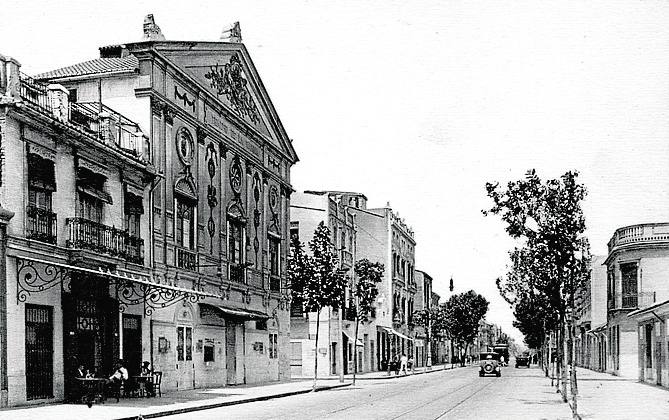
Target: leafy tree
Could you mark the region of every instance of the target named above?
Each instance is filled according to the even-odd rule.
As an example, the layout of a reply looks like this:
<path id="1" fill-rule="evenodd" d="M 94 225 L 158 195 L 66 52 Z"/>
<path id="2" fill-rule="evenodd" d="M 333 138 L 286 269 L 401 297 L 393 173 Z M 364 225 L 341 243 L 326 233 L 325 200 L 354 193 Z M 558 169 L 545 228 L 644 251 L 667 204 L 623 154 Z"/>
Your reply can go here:
<path id="1" fill-rule="evenodd" d="M 382 281 L 385 269 L 383 263 L 372 263 L 367 259 L 356 261 L 354 269 L 356 276 L 354 294 L 356 301 L 356 313 L 354 343 L 357 343 L 359 326 L 360 322 L 367 323 L 374 309 L 375 302 L 378 295 L 378 284 Z M 358 352 L 354 351 L 354 360 L 353 383 L 355 385 L 358 361 L 357 358 Z"/>
<path id="2" fill-rule="evenodd" d="M 287 272 L 295 302 L 302 305 L 305 312 L 316 312 L 316 325 L 314 373 L 313 389 L 316 390 L 318 361 L 318 345 L 320 325 L 320 310 L 329 306 L 340 307 L 346 284 L 344 273 L 338 269 L 338 262 L 332 242 L 329 228 L 322 221 L 317 227 L 309 244 L 311 255 L 306 254 L 302 243 L 295 237 L 291 242 L 291 253 L 288 259 Z"/>
<path id="3" fill-rule="evenodd" d="M 511 253 L 512 266 L 505 279 L 498 281 L 498 287 L 504 298 L 513 306 L 519 328 L 531 336 L 530 341 L 537 341 L 545 329 L 554 329 L 561 349 L 558 354 L 558 359 L 562 365 L 562 398 L 567 401 L 566 380 L 566 362 L 573 365 L 574 297 L 587 275 L 589 260 L 589 243 L 583 235 L 585 228 L 585 218 L 581 206 L 586 194 L 585 186 L 577 182 L 578 172 L 567 172 L 558 179 L 541 180 L 534 170 L 529 170 L 524 179 L 507 183 L 505 190 L 497 183 L 486 183 L 486 191 L 495 204 L 490 210 L 483 212 L 499 215 L 506 224 L 506 231 L 512 237 L 526 240 L 525 244 Z M 577 419 L 577 386 L 575 369 L 571 369 L 572 411 Z M 570 349 L 567 360 L 562 356 L 566 333 L 568 337 L 566 342 Z M 533 320 L 531 316 L 532 310 L 543 308 Z M 569 312 L 572 326 L 567 330 L 567 316 Z M 541 321 L 542 329 L 538 326 L 537 317 Z"/>
<path id="4" fill-rule="evenodd" d="M 483 296 L 478 294 L 472 290 L 468 292 L 452 295 L 446 303 L 446 328 L 451 338 L 455 343 L 459 351 L 469 344 L 473 343 L 475 337 L 477 336 L 479 323 L 483 318 L 487 312 L 489 303 Z M 464 359 L 461 362 L 464 367 Z"/>
<path id="5" fill-rule="evenodd" d="M 329 306 L 340 307 L 346 286 L 346 279 L 343 271 L 338 269 L 338 259 L 331 238 L 331 230 L 321 221 L 315 231 L 312 239 L 309 244 L 313 266 L 314 275 L 307 283 L 302 296 L 307 310 L 316 312 L 316 335 L 315 339 L 316 353 L 314 369 L 314 391 L 316 388 L 318 359 L 317 354 L 320 325 L 320 310 Z"/>
<path id="6" fill-rule="evenodd" d="M 446 310 L 444 305 L 438 305 L 428 308 L 415 311 L 412 315 L 412 323 L 417 326 L 424 328 L 427 338 L 428 346 L 427 350 L 428 360 L 428 366 L 432 366 L 432 350 L 431 345 L 434 338 L 446 336 L 447 335 Z"/>

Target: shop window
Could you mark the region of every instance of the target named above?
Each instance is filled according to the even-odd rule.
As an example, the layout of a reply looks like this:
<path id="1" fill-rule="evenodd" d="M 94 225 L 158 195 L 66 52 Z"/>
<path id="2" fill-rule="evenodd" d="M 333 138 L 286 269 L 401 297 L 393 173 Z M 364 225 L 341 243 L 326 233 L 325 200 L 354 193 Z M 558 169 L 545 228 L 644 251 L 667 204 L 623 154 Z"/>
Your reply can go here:
<path id="1" fill-rule="evenodd" d="M 204 355 L 203 353 L 204 358 L 204 362 L 214 362 L 215 360 L 215 348 L 213 344 L 205 344 L 204 349 Z"/>
<path id="2" fill-rule="evenodd" d="M 272 359 L 277 359 L 278 357 L 278 334 L 269 334 L 269 358 Z"/>
<path id="3" fill-rule="evenodd" d="M 177 329 L 177 361 L 192 361 L 192 327 L 179 326 Z"/>

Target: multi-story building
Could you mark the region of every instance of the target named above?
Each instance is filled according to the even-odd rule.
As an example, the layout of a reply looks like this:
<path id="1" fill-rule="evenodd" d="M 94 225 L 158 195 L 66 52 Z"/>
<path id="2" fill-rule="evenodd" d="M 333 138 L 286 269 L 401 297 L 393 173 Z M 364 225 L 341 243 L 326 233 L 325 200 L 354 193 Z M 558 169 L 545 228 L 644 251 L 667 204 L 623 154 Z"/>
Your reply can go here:
<path id="1" fill-rule="evenodd" d="M 435 343 L 435 337 L 429 333 L 428 327 L 414 326 L 415 350 L 414 360 L 417 367 L 432 365 L 431 350 Z M 432 294 L 433 278 L 427 273 L 417 269 L 415 272 L 417 290 L 414 298 L 416 307 L 415 306 L 414 311 L 425 310 L 433 309 L 431 296 Z"/>
<path id="2" fill-rule="evenodd" d="M 669 321 L 669 299 L 665 299 L 653 305 L 631 312 L 628 316 L 637 324 L 638 332 L 638 380 L 644 382 L 669 388 L 669 329 L 667 325 Z"/>
<path id="3" fill-rule="evenodd" d="M 655 223 L 634 225 L 617 229 L 608 244 L 609 253 L 605 261 L 607 269 L 607 317 L 606 336 L 607 340 L 606 363 L 606 371 L 621 376 L 631 378 L 637 377 L 639 356 L 638 347 L 638 325 L 636 320 L 628 316 L 630 312 L 649 307 L 654 304 L 669 299 L 669 282 L 666 278 L 666 274 L 669 270 L 669 223 Z M 653 374 L 653 370 L 649 369 L 648 374 Z"/>
<path id="4" fill-rule="evenodd" d="M 319 357 L 318 376 L 339 374 L 343 367 L 343 373 L 353 373 L 354 351 L 358 352 L 358 363 L 357 372 L 367 372 L 375 366 L 376 332 L 373 322 L 359 325 L 358 340 L 354 339 L 356 310 L 354 297 L 351 292 L 355 282 L 354 265 L 356 260 L 357 234 L 356 218 L 351 206 L 363 206 L 367 198 L 362 194 L 349 192 L 329 191 L 307 191 L 303 193 L 294 193 L 291 197 L 291 237 L 297 236 L 305 246 L 305 250 L 309 252 L 308 246 L 319 223 L 323 222 L 330 230 L 334 247 L 337 253 L 340 269 L 345 271 L 348 281 L 346 293 L 342 298 L 343 308 L 328 307 L 321 310 L 320 317 L 315 313 L 305 313 L 300 302 L 294 298 L 291 304 L 291 366 L 293 376 L 312 377 L 314 372 L 314 358 Z M 319 328 L 319 340 L 317 352 L 315 348 L 316 328 Z M 339 330 L 340 318 L 342 326 Z"/>
<path id="5" fill-rule="evenodd" d="M 100 48 L 100 58 L 44 73 L 32 79 L 20 73 L 17 61 L 0 56 L 0 132 L 3 153 L 0 162 L 0 216 L 6 226 L 6 254 L 1 262 L 4 272 L 0 305 L 2 341 L 0 348 L 0 389 L 3 406 L 63 399 L 73 387 L 74 373 L 79 363 L 101 376 L 109 375 L 116 360 L 123 358 L 131 374 L 146 360 L 162 375 L 162 389 L 183 389 L 283 379 L 289 379 L 289 305 L 284 289 L 289 224 L 290 168 L 298 159 L 264 88 L 246 48 L 239 42 L 167 42 L 151 16 L 146 16 L 143 41 Z"/>
<path id="6" fill-rule="evenodd" d="M 415 274 L 415 249 L 416 243 L 413 230 L 388 205 L 382 208 L 366 209 L 366 202 L 362 201 L 353 207 L 358 226 L 358 258 L 366 258 L 373 262 L 382 262 L 385 267 L 385 276 L 379 288 L 379 304 L 376 315 L 376 341 L 378 345 L 376 351 L 377 368 L 381 368 L 383 361 L 388 361 L 403 354 L 410 355 L 414 354 L 413 325 L 409 325 L 415 308 L 415 296 L 417 289 Z"/>
<path id="7" fill-rule="evenodd" d="M 605 329 L 607 318 L 606 296 L 607 278 L 607 269 L 605 264 L 606 256 L 593 256 L 590 263 L 589 275 L 580 289 L 576 296 L 576 320 L 577 333 L 575 338 L 577 350 L 575 354 L 577 365 L 599 371 L 605 370 L 606 350 L 606 341 L 599 331 Z"/>

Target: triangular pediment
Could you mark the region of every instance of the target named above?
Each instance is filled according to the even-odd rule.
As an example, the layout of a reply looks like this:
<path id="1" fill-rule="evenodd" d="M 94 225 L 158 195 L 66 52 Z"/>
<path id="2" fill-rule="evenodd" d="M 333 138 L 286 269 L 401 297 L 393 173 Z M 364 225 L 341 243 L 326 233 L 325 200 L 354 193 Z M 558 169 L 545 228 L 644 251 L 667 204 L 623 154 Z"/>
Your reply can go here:
<path id="1" fill-rule="evenodd" d="M 201 43 L 175 44 L 169 43 L 157 43 L 155 47 L 171 64 L 191 77 L 202 87 L 223 103 L 226 108 L 244 121 L 259 133 L 271 144 L 291 159 L 296 160 L 297 158 L 283 127 L 247 51 L 242 44 L 230 43 Z"/>

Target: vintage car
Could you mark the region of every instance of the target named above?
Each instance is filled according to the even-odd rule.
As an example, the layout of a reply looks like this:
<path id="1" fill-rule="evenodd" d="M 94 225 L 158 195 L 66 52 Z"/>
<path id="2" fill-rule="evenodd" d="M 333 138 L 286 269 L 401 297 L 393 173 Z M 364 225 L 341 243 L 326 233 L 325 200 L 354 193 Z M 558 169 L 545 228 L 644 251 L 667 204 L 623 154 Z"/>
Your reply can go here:
<path id="1" fill-rule="evenodd" d="M 500 354 L 495 352 L 484 352 L 480 354 L 480 365 L 479 376 L 482 377 L 486 375 L 495 375 L 500 378 L 501 374 Z"/>
<path id="2" fill-rule="evenodd" d="M 515 367 L 517 368 L 521 366 L 525 366 L 530 369 L 530 360 L 529 356 L 525 355 L 517 355 L 515 359 Z"/>

